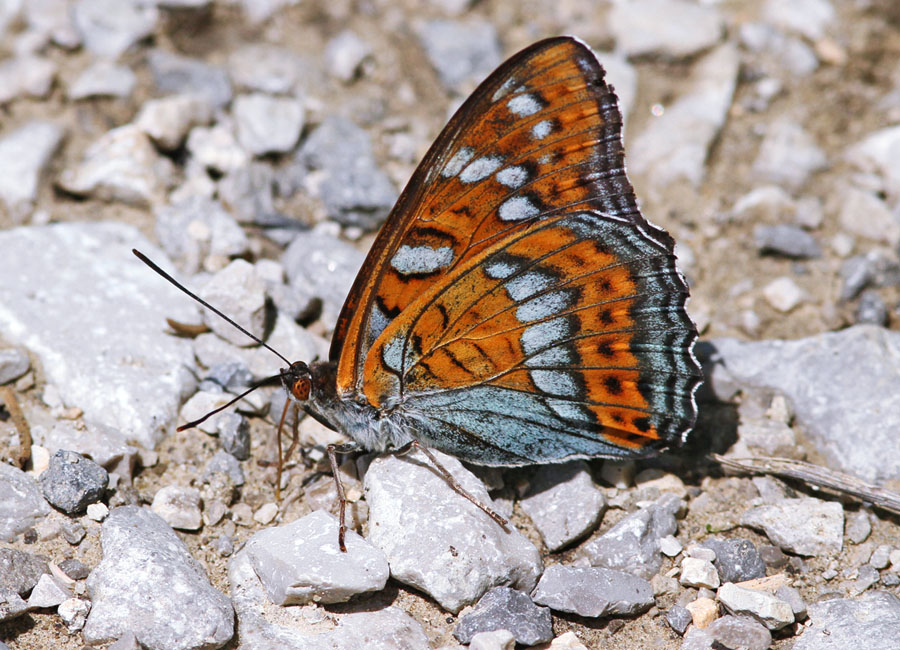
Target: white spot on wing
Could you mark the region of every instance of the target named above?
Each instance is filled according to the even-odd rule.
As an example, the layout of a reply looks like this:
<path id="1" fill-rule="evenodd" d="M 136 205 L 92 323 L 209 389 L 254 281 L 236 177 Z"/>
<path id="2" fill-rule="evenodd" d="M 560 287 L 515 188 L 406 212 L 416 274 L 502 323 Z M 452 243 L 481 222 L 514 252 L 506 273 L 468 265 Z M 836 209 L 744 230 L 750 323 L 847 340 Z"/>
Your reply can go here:
<path id="1" fill-rule="evenodd" d="M 405 275 L 431 273 L 448 266 L 453 262 L 454 256 L 453 248 L 443 247 L 436 249 L 426 246 L 413 246 L 402 245 L 391 259 L 391 266 L 399 273 Z"/>
<path id="2" fill-rule="evenodd" d="M 514 90 L 517 84 L 516 78 L 509 78 L 497 89 L 491 99 L 493 103 L 504 97 Z"/>
<path id="3" fill-rule="evenodd" d="M 448 178 L 453 177 L 460 173 L 473 157 L 475 152 L 471 147 L 462 147 L 452 156 L 445 166 L 441 173 L 443 177 Z"/>
<path id="4" fill-rule="evenodd" d="M 576 383 L 569 372 L 560 370 L 532 370 L 530 373 L 533 381 L 537 388 L 549 394 L 570 397 L 578 397 L 578 388 Z"/>
<path id="5" fill-rule="evenodd" d="M 507 106 L 512 113 L 519 117 L 524 117 L 532 115 L 540 111 L 542 107 L 540 102 L 531 94 L 523 94 L 516 96 L 509 100 Z"/>
<path id="6" fill-rule="evenodd" d="M 594 418 L 579 404 L 566 401 L 547 398 L 546 401 L 547 405 L 559 416 L 567 419 L 588 422 L 593 422 Z"/>
<path id="7" fill-rule="evenodd" d="M 391 340 L 382 350 L 382 359 L 387 367 L 396 372 L 402 372 L 403 358 L 404 339 L 400 334 L 396 334 Z"/>
<path id="8" fill-rule="evenodd" d="M 471 162 L 458 176 L 459 180 L 464 183 L 470 183 L 479 181 L 489 176 L 503 164 L 503 159 L 498 156 L 485 156 L 477 159 Z"/>
<path id="9" fill-rule="evenodd" d="M 540 213 L 539 209 L 525 196 L 516 196 L 509 199 L 502 204 L 499 209 L 499 216 L 502 221 L 518 221 L 534 217 Z"/>
<path id="10" fill-rule="evenodd" d="M 520 302 L 551 286 L 554 279 L 552 276 L 535 271 L 530 271 L 505 283 L 505 287 L 511 299 L 516 302 Z"/>
<path id="11" fill-rule="evenodd" d="M 524 184 L 528 179 L 528 172 L 523 166 L 512 166 L 503 169 L 496 174 L 497 181 L 503 185 L 510 188 L 515 189 Z"/>
<path id="12" fill-rule="evenodd" d="M 529 355 L 556 342 L 564 339 L 570 335 L 571 328 L 567 319 L 563 318 L 557 318 L 552 320 L 535 324 L 525 329 L 521 336 L 521 341 L 525 354 Z"/>
<path id="13" fill-rule="evenodd" d="M 532 299 L 517 308 L 516 317 L 519 322 L 526 322 L 546 318 L 560 313 L 566 309 L 569 305 L 569 296 L 564 291 L 555 291 Z"/>
<path id="14" fill-rule="evenodd" d="M 487 276 L 493 279 L 500 279 L 508 277 L 517 271 L 518 267 L 508 262 L 501 260 L 494 260 L 486 264 L 484 268 Z"/>
<path id="15" fill-rule="evenodd" d="M 526 365 L 533 367 L 552 366 L 562 366 L 572 364 L 572 356 L 570 351 L 565 347 L 556 347 L 548 349 L 533 356 L 526 360 Z"/>
<path id="16" fill-rule="evenodd" d="M 550 120 L 542 120 L 534 125 L 531 130 L 532 139 L 541 140 L 548 136 L 552 132 L 553 125 Z"/>

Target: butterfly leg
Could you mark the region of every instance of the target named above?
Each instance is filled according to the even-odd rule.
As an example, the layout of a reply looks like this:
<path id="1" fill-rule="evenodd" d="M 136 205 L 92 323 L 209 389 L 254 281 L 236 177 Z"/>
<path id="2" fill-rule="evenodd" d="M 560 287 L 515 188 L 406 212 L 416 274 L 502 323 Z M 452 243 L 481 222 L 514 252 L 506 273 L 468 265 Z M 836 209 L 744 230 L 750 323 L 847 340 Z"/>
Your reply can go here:
<path id="1" fill-rule="evenodd" d="M 337 454 L 347 454 L 356 452 L 361 450 L 361 446 L 354 442 L 339 445 L 329 444 L 326 448 L 335 483 L 339 501 L 339 534 L 338 541 L 341 552 L 348 552 L 345 545 L 346 525 L 345 519 L 346 511 L 346 500 L 344 488 L 341 480 L 337 460 Z"/>
<path id="2" fill-rule="evenodd" d="M 281 481 L 283 469 L 283 464 L 289 459 L 291 454 L 297 445 L 299 440 L 299 418 L 298 405 L 287 399 L 280 419 L 277 431 L 276 442 L 278 457 L 276 481 L 276 500 L 281 501 Z M 293 434 L 292 442 L 285 454 L 283 454 L 282 449 L 281 438 L 283 426 L 285 422 L 288 409 L 291 405 L 294 407 L 292 432 Z"/>
<path id="3" fill-rule="evenodd" d="M 489 516 L 502 527 L 506 529 L 508 525 L 508 521 L 503 517 L 484 504 L 479 501 L 475 496 L 468 492 L 438 460 L 436 456 L 426 447 L 422 445 L 417 441 L 413 440 L 402 447 L 394 453 L 403 454 L 414 448 L 423 452 L 435 468 L 453 490 L 474 504 Z"/>

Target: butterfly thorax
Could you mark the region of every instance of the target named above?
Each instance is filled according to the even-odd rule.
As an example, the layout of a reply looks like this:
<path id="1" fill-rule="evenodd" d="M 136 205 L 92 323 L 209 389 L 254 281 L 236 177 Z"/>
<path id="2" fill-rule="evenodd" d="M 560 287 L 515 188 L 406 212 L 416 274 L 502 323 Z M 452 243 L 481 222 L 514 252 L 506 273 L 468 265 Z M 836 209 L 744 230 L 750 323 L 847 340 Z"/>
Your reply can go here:
<path id="1" fill-rule="evenodd" d="M 337 394 L 336 385 L 336 362 L 314 362 L 309 365 L 311 387 L 309 398 L 301 403 L 308 414 L 327 427 L 345 434 L 367 450 L 380 452 L 401 447 L 412 440 L 410 423 L 401 415 L 373 407 L 362 398 L 357 400 L 344 398 Z"/>

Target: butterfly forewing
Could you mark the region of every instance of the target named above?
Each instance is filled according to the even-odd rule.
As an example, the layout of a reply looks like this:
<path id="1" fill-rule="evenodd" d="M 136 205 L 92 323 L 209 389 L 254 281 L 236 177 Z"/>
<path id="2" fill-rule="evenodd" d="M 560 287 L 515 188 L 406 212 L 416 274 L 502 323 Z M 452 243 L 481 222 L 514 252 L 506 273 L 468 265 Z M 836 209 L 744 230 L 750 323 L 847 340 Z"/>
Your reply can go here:
<path id="1" fill-rule="evenodd" d="M 625 176 L 621 138 L 621 119 L 612 90 L 603 80 L 603 71 L 588 48 L 573 39 L 561 38 L 539 42 L 506 62 L 477 89 L 446 127 L 417 170 L 379 235 L 341 314 L 332 345 L 331 359 L 338 361 L 338 393 L 348 397 L 360 391 L 366 353 L 385 327 L 422 293 L 497 240 L 526 227 L 531 222 L 574 209 L 597 209 L 607 214 L 639 218 L 631 187 Z"/>

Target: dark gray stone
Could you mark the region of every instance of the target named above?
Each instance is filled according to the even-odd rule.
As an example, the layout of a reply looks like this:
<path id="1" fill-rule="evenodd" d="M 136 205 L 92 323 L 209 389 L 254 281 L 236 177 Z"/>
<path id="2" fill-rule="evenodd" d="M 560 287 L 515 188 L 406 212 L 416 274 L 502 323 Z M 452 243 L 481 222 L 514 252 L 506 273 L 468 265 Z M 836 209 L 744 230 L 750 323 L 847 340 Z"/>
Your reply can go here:
<path id="1" fill-rule="evenodd" d="M 858 599 L 847 599 L 841 598 L 809 604 L 809 617 L 812 625 L 807 625 L 792 650 L 846 650 L 850 648 L 864 648 L 868 650 L 896 650 L 900 632 L 900 599 L 895 595 L 882 591 L 868 592 Z"/>
<path id="2" fill-rule="evenodd" d="M 676 632 L 680 635 L 684 635 L 688 627 L 692 622 L 692 615 L 686 608 L 679 605 L 675 605 L 666 612 L 665 617 L 667 624 Z"/>
<path id="3" fill-rule="evenodd" d="M 83 633 L 85 641 L 92 645 L 112 642 L 131 631 L 145 648 L 187 650 L 222 647 L 234 634 L 234 614 L 230 600 L 211 586 L 202 566 L 192 558 L 183 542 L 161 518 L 144 508 L 125 506 L 113 510 L 102 526 L 101 539 L 103 558 L 87 579 L 87 589 L 92 605 Z"/>
<path id="4" fill-rule="evenodd" d="M 223 450 L 238 460 L 243 461 L 250 458 L 251 445 L 249 423 L 245 417 L 236 413 L 227 413 L 219 416 L 216 423 L 221 445 Z"/>
<path id="5" fill-rule="evenodd" d="M 19 595 L 13 592 L 8 592 L 0 591 L 0 622 L 12 619 L 28 611 L 28 605 Z"/>
<path id="6" fill-rule="evenodd" d="M 374 155 L 369 134 L 345 118 L 332 116 L 321 123 L 302 144 L 295 159 L 301 169 L 319 171 L 318 196 L 323 202 L 330 218 L 344 225 L 357 226 L 366 230 L 373 230 L 378 227 L 387 215 L 398 195 L 396 188 L 385 173 L 378 168 Z"/>
<path id="7" fill-rule="evenodd" d="M 607 532 L 588 541 L 578 549 L 577 557 L 587 558 L 592 566 L 619 570 L 628 572 L 645 579 L 650 579 L 658 572 L 662 562 L 659 546 L 659 539 L 674 534 L 678 530 L 674 514 L 684 507 L 684 502 L 673 494 L 665 494 L 652 504 L 628 515 Z"/>
<path id="8" fill-rule="evenodd" d="M 25 596 L 33 589 L 42 575 L 50 572 L 46 558 L 39 557 L 26 552 L 10 548 L 0 548 L 0 593 L 14 593 Z"/>
<path id="9" fill-rule="evenodd" d="M 161 94 L 175 94 L 190 93 L 202 95 L 215 107 L 223 107 L 232 100 L 232 88 L 226 71 L 221 67 L 208 64 L 202 61 L 170 53 L 156 48 L 149 53 L 147 59 L 156 85 Z"/>
<path id="10" fill-rule="evenodd" d="M 797 259 L 818 258 L 823 254 L 821 248 L 813 236 L 798 226 L 781 224 L 773 226 L 757 226 L 754 230 L 754 239 L 757 247 L 761 253 L 769 253 Z"/>
<path id="11" fill-rule="evenodd" d="M 739 582 L 766 576 L 766 565 L 753 543 L 748 540 L 735 538 L 729 539 L 718 539 L 712 538 L 703 542 L 703 546 L 712 550 L 717 554 L 714 563 L 722 583 L 729 582 Z"/>
<path id="12" fill-rule="evenodd" d="M 894 360 L 900 357 L 900 333 L 869 325 L 858 325 L 841 331 L 825 333 L 799 340 L 746 342 L 722 338 L 711 342 L 716 357 L 707 369 L 708 385 L 720 399 L 730 400 L 737 389 L 763 388 L 780 392 L 792 401 L 797 422 L 825 456 L 830 466 L 872 482 L 886 481 L 900 475 L 900 437 L 894 434 L 900 427 L 900 391 L 894 390 L 900 383 L 900 368 Z M 878 426 L 872 427 L 872 413 L 879 413 Z M 770 370 L 774 367 L 780 369 L 776 374 Z"/>
<path id="13" fill-rule="evenodd" d="M 86 535 L 86 531 L 83 525 L 78 520 L 68 520 L 62 523 L 62 535 L 67 542 L 72 545 L 78 545 L 83 540 Z"/>
<path id="14" fill-rule="evenodd" d="M 90 568 L 83 564 L 82 562 L 75 558 L 69 558 L 59 563 L 59 567 L 65 575 L 74 580 L 80 580 L 88 577 L 90 573 Z"/>
<path id="15" fill-rule="evenodd" d="M 855 317 L 857 324 L 869 324 L 881 326 L 886 326 L 888 322 L 888 309 L 881 295 L 875 290 L 865 290 L 861 295 L 856 310 Z"/>
<path id="16" fill-rule="evenodd" d="M 469 644 L 475 634 L 499 630 L 507 630 L 513 634 L 517 643 L 527 646 L 548 642 L 553 639 L 552 618 L 549 608 L 537 607 L 528 595 L 520 591 L 507 587 L 496 587 L 488 592 L 481 598 L 472 611 L 461 618 L 453 631 L 454 636 L 463 644 Z"/>
<path id="17" fill-rule="evenodd" d="M 535 603 L 547 606 L 556 611 L 573 613 L 587 617 L 595 617 L 615 615 L 633 615 L 647 611 L 654 603 L 653 589 L 648 581 L 623 571 L 594 567 L 571 567 L 560 565 L 554 565 L 546 569 L 532 595 Z"/>
<path id="18" fill-rule="evenodd" d="M 771 632 L 762 624 L 750 617 L 726 615 L 715 620 L 704 630 L 712 639 L 712 648 L 719 650 L 767 650 L 772 642 Z"/>
<path id="19" fill-rule="evenodd" d="M 73 451 L 59 450 L 51 457 L 49 467 L 41 474 L 39 479 L 44 496 L 53 506 L 68 514 L 76 514 L 82 512 L 90 504 L 101 500 L 109 481 L 109 475 L 103 467 Z"/>

